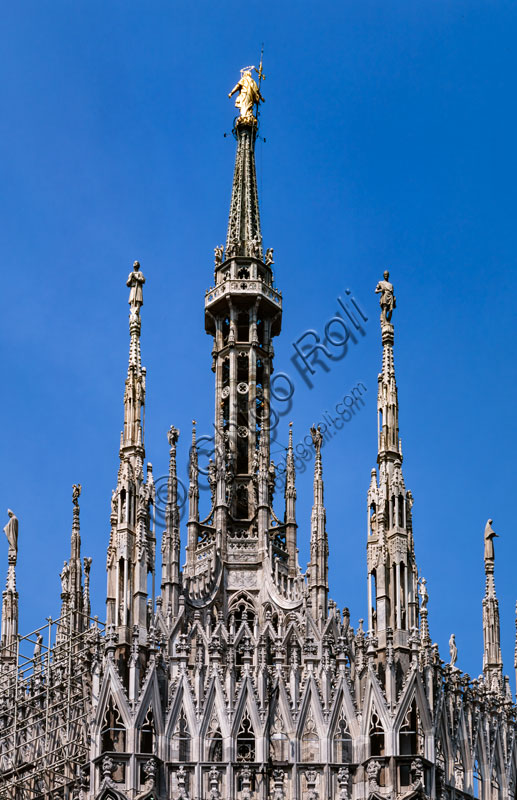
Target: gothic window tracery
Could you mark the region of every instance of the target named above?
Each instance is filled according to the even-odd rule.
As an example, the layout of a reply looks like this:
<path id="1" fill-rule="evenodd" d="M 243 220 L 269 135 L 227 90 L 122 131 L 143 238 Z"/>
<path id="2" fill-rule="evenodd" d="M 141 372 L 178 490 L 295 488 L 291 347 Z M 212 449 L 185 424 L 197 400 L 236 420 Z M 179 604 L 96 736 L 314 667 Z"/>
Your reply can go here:
<path id="1" fill-rule="evenodd" d="M 306 719 L 301 744 L 301 760 L 304 762 L 318 762 L 320 759 L 320 741 L 312 711 L 312 709 L 310 709 Z"/>
<path id="2" fill-rule="evenodd" d="M 123 753 L 126 749 L 126 730 L 119 710 L 111 697 L 110 698 L 104 717 L 101 733 L 101 752 L 110 752 Z"/>
<path id="3" fill-rule="evenodd" d="M 347 721 L 344 715 L 343 711 L 341 711 L 334 733 L 332 745 L 333 745 L 333 761 L 340 764 L 352 762 L 352 739 Z"/>
<path id="4" fill-rule="evenodd" d="M 249 626 L 250 630 L 253 630 L 255 615 L 253 608 L 247 597 L 241 595 L 239 598 L 232 603 L 232 610 L 234 615 L 236 630 L 240 628 L 243 623 L 245 623 Z"/>
<path id="5" fill-rule="evenodd" d="M 373 711 L 370 723 L 370 729 L 369 733 L 370 741 L 370 756 L 383 756 L 385 752 L 385 734 L 379 717 L 377 713 Z"/>
<path id="6" fill-rule="evenodd" d="M 221 762 L 223 757 L 223 743 L 222 736 L 218 720 L 214 708 L 210 721 L 205 738 L 206 744 L 206 756 L 208 761 L 215 762 Z"/>
<path id="7" fill-rule="evenodd" d="M 408 708 L 399 732 L 399 751 L 401 755 L 409 755 L 422 754 L 422 733 L 415 699 Z"/>
<path id="8" fill-rule="evenodd" d="M 255 736 L 251 720 L 247 710 L 242 719 L 237 737 L 236 750 L 237 762 L 251 762 L 255 761 Z"/>
<path id="9" fill-rule="evenodd" d="M 275 712 L 273 723 L 270 729 L 270 757 L 272 761 L 283 762 L 288 761 L 288 749 L 289 741 L 285 730 L 283 721 L 278 706 Z"/>
<path id="10" fill-rule="evenodd" d="M 151 707 L 150 707 L 147 712 L 145 719 L 140 731 L 140 753 L 154 753 L 155 732 L 155 728 L 153 714 Z"/>
<path id="11" fill-rule="evenodd" d="M 175 726 L 171 743 L 171 760 L 183 763 L 191 760 L 191 736 L 186 716 L 184 709 L 182 709 Z"/>

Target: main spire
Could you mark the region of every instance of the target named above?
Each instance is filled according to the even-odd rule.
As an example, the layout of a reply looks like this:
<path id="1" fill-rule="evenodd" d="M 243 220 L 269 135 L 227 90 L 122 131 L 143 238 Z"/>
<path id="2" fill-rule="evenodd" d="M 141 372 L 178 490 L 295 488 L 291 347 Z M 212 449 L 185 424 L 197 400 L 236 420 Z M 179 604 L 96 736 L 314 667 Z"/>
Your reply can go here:
<path id="1" fill-rule="evenodd" d="M 274 513 L 273 505 L 276 482 L 276 468 L 270 457 L 271 376 L 273 371 L 273 338 L 281 332 L 282 295 L 273 285 L 273 248 L 263 249 L 259 211 L 254 149 L 256 140 L 258 105 L 263 98 L 252 74 L 253 67 L 241 69 L 241 78 L 230 94 L 238 94 L 236 105 L 241 111 L 235 123 L 237 146 L 226 249 L 221 245 L 215 248 L 215 285 L 205 293 L 205 330 L 213 337 L 212 366 L 215 378 L 214 458 L 208 463 L 208 476 L 211 492 L 211 509 L 205 520 L 199 519 L 197 500 L 197 466 L 194 446 L 191 450 L 187 560 L 184 572 L 185 584 L 199 606 L 223 598 L 226 609 L 234 590 L 233 570 L 249 569 L 256 595 L 265 586 L 292 602 L 297 589 L 296 524 L 294 513 L 294 487 L 288 487 L 286 518 L 282 523 Z M 263 72 L 258 68 L 259 82 Z"/>

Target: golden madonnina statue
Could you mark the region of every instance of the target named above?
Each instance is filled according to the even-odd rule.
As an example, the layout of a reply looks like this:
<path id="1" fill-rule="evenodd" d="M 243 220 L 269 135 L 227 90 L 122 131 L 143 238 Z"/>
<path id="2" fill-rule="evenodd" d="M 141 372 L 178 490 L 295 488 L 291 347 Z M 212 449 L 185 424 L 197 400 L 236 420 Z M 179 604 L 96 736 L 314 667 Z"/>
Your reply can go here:
<path id="1" fill-rule="evenodd" d="M 232 90 L 229 94 L 230 99 L 236 92 L 240 92 L 235 102 L 235 106 L 240 109 L 240 119 L 250 121 L 255 119 L 253 112 L 254 105 L 265 101 L 261 94 L 258 86 L 252 76 L 251 70 L 255 67 L 248 67 L 241 70 L 241 79 Z"/>

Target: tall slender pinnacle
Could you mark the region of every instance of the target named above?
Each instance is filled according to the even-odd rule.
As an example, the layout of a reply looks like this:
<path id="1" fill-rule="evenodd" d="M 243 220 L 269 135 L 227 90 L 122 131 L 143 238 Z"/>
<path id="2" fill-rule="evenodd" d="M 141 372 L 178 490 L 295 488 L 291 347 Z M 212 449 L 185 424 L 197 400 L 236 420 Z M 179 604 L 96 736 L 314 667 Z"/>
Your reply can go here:
<path id="1" fill-rule="evenodd" d="M 293 576 L 297 574 L 298 564 L 297 565 L 296 536 L 297 527 L 296 520 L 296 490 L 295 481 L 296 477 L 293 444 L 293 438 L 292 421 L 289 424 L 289 436 L 286 460 L 285 502 L 286 543 L 289 561 L 289 573 Z"/>
<path id="2" fill-rule="evenodd" d="M 169 617 L 169 611 L 175 617 L 178 612 L 180 585 L 180 542 L 179 513 L 177 493 L 177 485 L 176 447 L 179 436 L 179 430 L 172 425 L 168 432 L 168 439 L 170 450 L 167 504 L 166 509 L 166 527 L 162 541 L 162 577 L 161 590 L 167 618 Z"/>
<path id="3" fill-rule="evenodd" d="M 60 621 L 57 639 L 58 643 L 63 643 L 69 635 L 74 635 L 84 630 L 85 624 L 83 610 L 83 598 L 80 527 L 80 514 L 79 499 L 81 492 L 81 484 L 74 484 L 72 492 L 73 510 L 71 541 L 71 553 L 69 561 L 64 561 L 63 568 L 60 574 L 61 586 L 61 602 Z"/>
<path id="4" fill-rule="evenodd" d="M 120 458 L 117 487 L 112 498 L 111 521 L 111 532 L 108 554 L 107 624 L 115 626 L 119 644 L 129 648 L 136 625 L 141 644 L 147 640 L 147 577 L 150 572 L 154 575 L 154 534 L 151 528 L 150 504 L 154 502 L 154 486 L 150 464 L 146 481 L 144 480 L 143 465 L 145 455 L 144 444 L 145 369 L 141 364 L 140 340 L 141 328 L 140 310 L 143 304 L 143 286 L 145 279 L 141 271 L 139 262 L 135 261 L 126 283 L 130 290 L 129 299 L 129 326 L 130 340 L 128 369 L 124 397 L 124 429 L 121 435 Z"/>
<path id="5" fill-rule="evenodd" d="M 192 437 L 189 461 L 189 520 L 196 521 L 199 519 L 199 478 L 198 457 L 196 437 L 196 423 L 194 419 L 192 422 Z"/>
<path id="6" fill-rule="evenodd" d="M 517 686 L 517 604 L 516 602 L 515 611 L 515 630 L 516 628 L 515 637 L 514 658 L 514 666 L 516 677 L 516 688 Z"/>
<path id="7" fill-rule="evenodd" d="M 314 497 L 311 518 L 311 530 L 310 551 L 311 557 L 308 583 L 313 615 L 315 619 L 322 620 L 326 619 L 328 608 L 328 558 L 329 552 L 326 528 L 326 513 L 324 503 L 324 492 L 321 451 L 323 437 L 319 427 L 312 426 L 311 432 L 315 453 L 314 480 Z"/>
<path id="8" fill-rule="evenodd" d="M 85 626 L 83 600 L 84 602 L 82 581 L 83 577 L 81 558 L 80 515 L 79 499 L 81 492 L 81 484 L 74 484 L 72 496 L 73 506 L 72 535 L 71 533 L 71 556 L 68 564 L 69 582 L 69 598 L 70 610 L 72 615 L 71 624 L 74 632 L 79 632 L 83 630 Z"/>
<path id="9" fill-rule="evenodd" d="M 141 364 L 141 352 L 140 345 L 141 323 L 140 310 L 143 304 L 143 286 L 145 279 L 141 271 L 139 261 L 134 261 L 133 269 L 128 278 L 126 284 L 130 289 L 129 303 L 130 307 L 129 323 L 130 341 L 128 371 L 124 401 L 124 428 L 122 446 L 122 450 L 126 452 L 131 448 L 137 448 L 138 456 L 142 462 L 144 457 L 143 436 L 143 411 L 145 403 L 145 382 L 146 370 Z"/>
<path id="10" fill-rule="evenodd" d="M 396 304 L 393 287 L 389 280 L 389 272 L 385 272 L 375 291 L 380 295 L 382 348 L 382 370 L 378 377 L 378 450 L 377 459 L 379 474 L 373 469 L 368 494 L 368 592 L 369 602 L 368 629 L 378 637 L 379 650 L 386 650 L 387 631 L 392 628 L 394 651 L 403 650 L 408 658 L 410 649 L 410 632 L 418 626 L 417 568 L 415 561 L 412 528 L 412 495 L 405 487 L 402 471 L 402 454 L 399 436 L 399 412 L 393 353 L 394 327 L 391 321 Z"/>
<path id="11" fill-rule="evenodd" d="M 376 288 L 376 292 L 381 294 L 381 328 L 383 352 L 382 363 L 382 370 L 378 379 L 379 386 L 378 391 L 378 463 L 384 462 L 395 459 L 402 461 L 402 455 L 399 437 L 398 406 L 398 399 L 394 363 L 393 347 L 394 343 L 394 327 L 391 323 L 392 314 L 396 304 L 392 285 L 389 281 L 389 272 L 385 271 L 383 280 L 379 282 Z"/>
<path id="12" fill-rule="evenodd" d="M 15 663 L 18 631 L 18 593 L 16 589 L 16 569 L 18 550 L 18 520 L 13 511 L 8 509 L 9 519 L 4 529 L 8 542 L 8 564 L 6 584 L 2 597 L 1 637 L 0 644 L 0 664 L 9 665 Z"/>
<path id="13" fill-rule="evenodd" d="M 503 667 L 500 640 L 500 623 L 498 603 L 495 588 L 494 576 L 495 562 L 494 539 L 497 535 L 492 527 L 492 519 L 489 519 L 486 524 L 484 534 L 484 562 L 486 581 L 483 602 L 483 638 L 484 642 L 483 671 L 488 688 L 494 690 L 501 689 L 503 678 L 502 671 Z"/>

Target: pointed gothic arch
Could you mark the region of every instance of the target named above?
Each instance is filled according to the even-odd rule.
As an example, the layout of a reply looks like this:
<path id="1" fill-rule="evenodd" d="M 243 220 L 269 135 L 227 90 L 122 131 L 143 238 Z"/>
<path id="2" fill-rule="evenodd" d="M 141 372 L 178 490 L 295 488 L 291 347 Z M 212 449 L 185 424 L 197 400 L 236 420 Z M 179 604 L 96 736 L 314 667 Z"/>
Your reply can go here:
<path id="1" fill-rule="evenodd" d="M 127 733 L 123 718 L 118 705 L 111 694 L 106 705 L 101 726 L 101 752 L 104 753 L 112 752 L 117 753 L 122 753 L 126 751 L 127 737 Z"/>
<path id="2" fill-rule="evenodd" d="M 385 756 L 385 730 L 382 724 L 380 717 L 374 708 L 370 718 L 369 734 L 370 756 Z"/>
<path id="3" fill-rule="evenodd" d="M 212 710 L 204 736 L 205 752 L 205 760 L 212 762 L 222 762 L 223 758 L 223 740 L 220 723 L 216 711 L 214 703 Z"/>
<path id="4" fill-rule="evenodd" d="M 256 615 L 255 605 L 252 597 L 246 592 L 240 592 L 232 598 L 229 609 L 230 614 L 233 613 L 235 622 L 236 632 L 245 622 L 252 631 Z"/>
<path id="5" fill-rule="evenodd" d="M 333 763 L 342 764 L 352 763 L 353 758 L 353 742 L 348 721 L 343 708 L 342 709 L 333 728 L 331 747 L 331 755 Z"/>
<path id="6" fill-rule="evenodd" d="M 107 787 L 102 790 L 97 796 L 96 800 L 126 800 L 124 796 L 119 792 L 115 789 L 111 787 Z"/>
<path id="7" fill-rule="evenodd" d="M 173 762 L 185 763 L 191 761 L 192 757 L 192 735 L 184 707 L 182 706 L 175 725 L 170 742 L 170 757 Z"/>
<path id="8" fill-rule="evenodd" d="M 280 710 L 279 703 L 276 703 L 271 718 L 269 729 L 269 758 L 272 763 L 284 763 L 288 761 L 289 757 L 289 738 L 287 734 L 287 729 L 283 717 Z"/>
<path id="9" fill-rule="evenodd" d="M 424 741 L 422 725 L 415 696 L 413 699 L 407 707 L 399 728 L 398 739 L 399 737 L 399 746 L 398 751 L 400 755 L 424 755 Z"/>
<path id="10" fill-rule="evenodd" d="M 151 705 L 149 705 L 147 712 L 141 725 L 138 732 L 138 744 L 140 753 L 151 754 L 155 752 L 156 744 L 156 733 L 153 709 Z"/>
<path id="11" fill-rule="evenodd" d="M 239 762 L 245 762 L 249 763 L 256 761 L 256 739 L 255 732 L 251 718 L 247 708 L 242 717 L 236 739 L 236 760 Z"/>
<path id="12" fill-rule="evenodd" d="M 300 760 L 305 763 L 319 762 L 321 759 L 321 742 L 313 712 L 312 704 L 306 716 L 301 738 L 301 745 Z"/>

